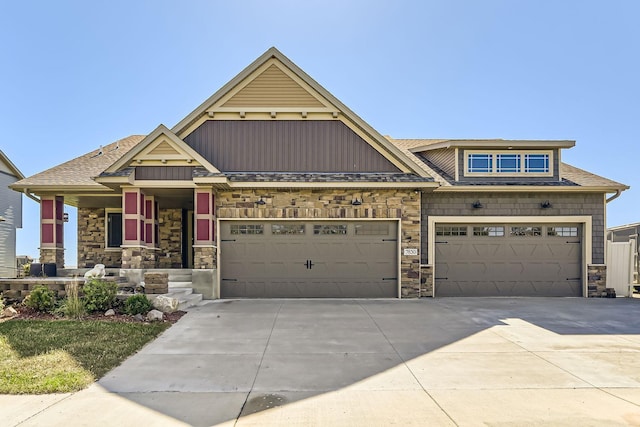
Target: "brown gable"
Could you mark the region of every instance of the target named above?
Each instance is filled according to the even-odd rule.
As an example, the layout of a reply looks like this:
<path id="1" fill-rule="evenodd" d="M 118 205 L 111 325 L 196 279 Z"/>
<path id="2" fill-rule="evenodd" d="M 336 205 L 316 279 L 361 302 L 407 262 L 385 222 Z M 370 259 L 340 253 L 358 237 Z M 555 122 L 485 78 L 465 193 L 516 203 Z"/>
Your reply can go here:
<path id="1" fill-rule="evenodd" d="M 286 74 L 277 65 L 273 64 L 250 82 L 230 99 L 221 106 L 224 107 L 324 107 L 324 105 L 320 102 L 299 84 Z"/>

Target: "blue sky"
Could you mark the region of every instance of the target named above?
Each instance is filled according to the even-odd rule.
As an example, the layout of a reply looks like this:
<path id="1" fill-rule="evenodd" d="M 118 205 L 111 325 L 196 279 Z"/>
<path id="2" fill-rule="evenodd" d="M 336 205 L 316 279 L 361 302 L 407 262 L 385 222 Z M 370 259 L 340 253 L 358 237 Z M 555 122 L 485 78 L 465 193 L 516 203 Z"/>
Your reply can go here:
<path id="1" fill-rule="evenodd" d="M 165 1 L 3 1 L 0 19 L 0 104 L 1 148 L 26 177 L 131 134 L 147 134 L 161 122 L 170 128 L 271 46 L 276 47 L 382 134 L 400 138 L 576 139 L 577 145 L 563 154 L 564 161 L 633 187 L 608 206 L 608 226 L 640 221 L 640 187 L 638 131 L 640 124 L 640 2 L 635 0 L 553 0 L 283 1 Z M 24 197 L 24 228 L 18 232 L 18 254 L 38 255 L 38 204 Z M 68 208 L 71 220 L 66 227 L 67 265 L 76 263 L 75 209 Z"/>

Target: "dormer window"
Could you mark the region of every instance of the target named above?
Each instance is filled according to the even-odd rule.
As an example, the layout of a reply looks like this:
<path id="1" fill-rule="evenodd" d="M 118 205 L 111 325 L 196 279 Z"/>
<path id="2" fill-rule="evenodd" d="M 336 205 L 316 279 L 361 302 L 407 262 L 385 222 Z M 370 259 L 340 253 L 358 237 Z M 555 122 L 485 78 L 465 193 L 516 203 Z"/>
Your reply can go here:
<path id="1" fill-rule="evenodd" d="M 552 151 L 537 151 L 515 152 L 511 150 L 507 151 L 477 151 L 466 151 L 465 174 L 467 176 L 552 176 L 553 172 L 551 169 Z"/>

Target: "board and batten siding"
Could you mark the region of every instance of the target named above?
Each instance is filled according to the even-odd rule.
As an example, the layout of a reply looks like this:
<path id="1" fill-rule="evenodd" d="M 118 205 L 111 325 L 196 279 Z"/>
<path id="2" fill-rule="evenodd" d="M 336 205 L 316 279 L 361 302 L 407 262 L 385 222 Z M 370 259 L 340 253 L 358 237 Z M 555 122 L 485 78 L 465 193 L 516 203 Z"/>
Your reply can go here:
<path id="1" fill-rule="evenodd" d="M 324 107 L 324 105 L 275 65 L 272 65 L 263 72 L 222 105 L 224 107 Z"/>
<path id="2" fill-rule="evenodd" d="M 0 171 L 0 216 L 4 217 L 5 221 L 0 222 L 0 277 L 16 277 L 17 273 L 16 256 L 16 228 L 22 228 L 22 197 L 21 193 L 9 189 L 7 186 L 19 180 L 14 176 L 2 171 Z"/>
<path id="3" fill-rule="evenodd" d="M 221 171 L 226 172 L 315 172 L 334 173 L 401 172 L 399 169 L 343 123 L 337 120 L 309 121 L 281 120 L 268 121 L 262 120 L 241 121 L 235 120 L 208 120 L 185 138 L 185 142 Z"/>
<path id="4" fill-rule="evenodd" d="M 604 195 L 599 193 L 434 193 L 423 194 L 421 216 L 421 244 L 422 252 L 421 263 L 426 264 L 432 263 L 428 252 L 428 216 L 469 216 L 469 223 L 474 223 L 474 217 L 485 216 L 494 216 L 497 224 L 501 223 L 501 218 L 521 216 L 590 216 L 592 220 L 592 264 L 601 264 L 605 263 L 605 204 Z M 480 209 L 473 209 L 472 204 L 476 201 L 480 201 L 484 206 Z M 540 205 L 545 201 L 550 201 L 552 208 L 542 209 Z"/>
<path id="5" fill-rule="evenodd" d="M 191 181 L 193 178 L 193 167 L 189 166 L 137 166 L 135 169 L 135 178 L 138 180 L 182 180 Z"/>

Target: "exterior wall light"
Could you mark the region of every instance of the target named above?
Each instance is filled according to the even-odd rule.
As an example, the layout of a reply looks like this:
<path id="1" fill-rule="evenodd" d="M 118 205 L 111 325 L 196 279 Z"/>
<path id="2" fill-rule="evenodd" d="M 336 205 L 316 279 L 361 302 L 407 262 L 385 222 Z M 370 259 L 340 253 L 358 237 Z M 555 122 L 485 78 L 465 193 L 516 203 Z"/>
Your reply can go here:
<path id="1" fill-rule="evenodd" d="M 67 223 L 68 221 L 69 223 L 69 214 L 65 212 L 63 214 L 63 222 Z"/>
<path id="2" fill-rule="evenodd" d="M 351 201 L 351 205 L 358 206 L 362 204 L 362 200 L 361 200 L 357 198 L 356 198 Z"/>
<path id="3" fill-rule="evenodd" d="M 541 208 L 544 209 L 552 208 L 552 205 L 550 201 L 547 200 L 543 202 L 540 205 Z"/>
<path id="4" fill-rule="evenodd" d="M 480 201 L 478 200 L 472 203 L 472 207 L 475 209 L 479 209 L 484 207 Z"/>
<path id="5" fill-rule="evenodd" d="M 261 196 L 259 200 L 255 203 L 258 205 L 265 205 L 266 203 L 266 201 L 264 200 L 262 196 Z"/>

